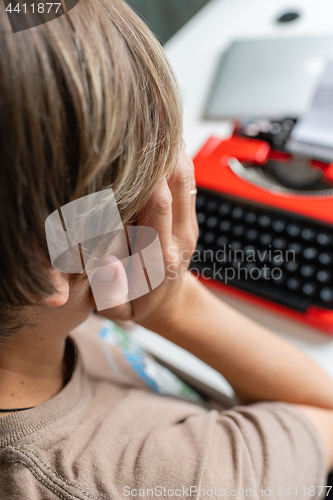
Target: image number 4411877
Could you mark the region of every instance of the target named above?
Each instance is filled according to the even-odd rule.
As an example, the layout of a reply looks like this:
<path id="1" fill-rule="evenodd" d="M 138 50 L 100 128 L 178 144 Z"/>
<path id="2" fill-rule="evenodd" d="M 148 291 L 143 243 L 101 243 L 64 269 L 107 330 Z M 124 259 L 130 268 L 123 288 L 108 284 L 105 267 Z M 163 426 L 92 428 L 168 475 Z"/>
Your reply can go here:
<path id="1" fill-rule="evenodd" d="M 13 33 L 15 33 L 36 27 L 58 18 L 70 11 L 79 3 L 79 0 L 58 0 L 57 2 L 49 1 L 32 0 L 28 1 L 21 0 L 17 1 L 4 0 L 5 8 Z"/>

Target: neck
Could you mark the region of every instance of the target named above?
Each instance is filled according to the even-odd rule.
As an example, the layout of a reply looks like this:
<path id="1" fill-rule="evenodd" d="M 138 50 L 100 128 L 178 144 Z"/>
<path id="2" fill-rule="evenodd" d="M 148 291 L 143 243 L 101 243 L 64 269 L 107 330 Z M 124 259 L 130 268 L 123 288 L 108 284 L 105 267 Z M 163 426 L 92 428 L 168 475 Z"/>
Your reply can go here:
<path id="1" fill-rule="evenodd" d="M 67 328 L 65 327 L 66 321 L 41 322 L 35 327 L 25 328 L 0 346 L 0 409 L 30 408 L 43 404 L 60 392 L 70 377 L 74 361 L 74 349 L 72 343 L 67 341 L 69 332 L 67 322 Z M 8 413 L 0 412 L 0 418 Z"/>
<path id="2" fill-rule="evenodd" d="M 47 339 L 39 333 L 34 335 L 23 330 L 20 335 L 1 346 L 0 353 L 0 409 L 22 408 L 40 405 L 56 395 L 62 388 L 68 371 L 65 361 L 65 353 L 66 339 L 62 338 Z M 0 417 L 6 414 L 1 412 Z"/>
<path id="3" fill-rule="evenodd" d="M 5 343 L 0 344 L 0 409 L 29 408 L 43 404 L 60 392 L 70 377 L 74 361 L 74 352 L 73 345 L 67 342 L 69 332 L 86 320 L 92 309 L 89 284 L 79 288 L 77 292 L 73 291 L 67 303 L 59 307 L 54 307 L 42 305 L 28 306 L 25 312 L 28 325 L 33 324 L 37 326 L 27 326 Z M 1 418 L 7 413 L 0 413 Z"/>

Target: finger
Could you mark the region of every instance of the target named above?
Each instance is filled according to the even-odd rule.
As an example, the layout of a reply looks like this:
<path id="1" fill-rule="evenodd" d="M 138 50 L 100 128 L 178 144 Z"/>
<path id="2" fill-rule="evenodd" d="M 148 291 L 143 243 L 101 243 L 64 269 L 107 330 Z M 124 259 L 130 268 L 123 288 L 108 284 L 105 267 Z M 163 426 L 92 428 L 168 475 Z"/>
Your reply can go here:
<path id="1" fill-rule="evenodd" d="M 163 253 L 165 253 L 172 243 L 172 196 L 166 180 L 165 179 L 161 179 L 155 188 L 148 202 L 141 212 L 137 215 L 137 226 L 146 226 L 154 228 L 157 232 L 159 237 Z"/>
<path id="2" fill-rule="evenodd" d="M 180 152 L 178 162 L 174 171 L 169 180 L 169 185 L 172 196 L 172 206 L 173 220 L 172 231 L 175 236 L 180 239 L 184 238 L 192 229 L 192 217 L 191 213 L 192 199 L 191 193 L 192 175 L 192 169 L 191 162 L 183 147 Z"/>
<path id="3" fill-rule="evenodd" d="M 91 288 L 94 302 L 97 310 L 104 316 L 110 319 L 117 317 L 128 317 L 130 312 L 130 305 L 128 302 L 128 282 L 126 273 L 121 261 L 111 254 L 103 262 L 101 266 L 93 270 L 87 271 L 87 273 Z"/>

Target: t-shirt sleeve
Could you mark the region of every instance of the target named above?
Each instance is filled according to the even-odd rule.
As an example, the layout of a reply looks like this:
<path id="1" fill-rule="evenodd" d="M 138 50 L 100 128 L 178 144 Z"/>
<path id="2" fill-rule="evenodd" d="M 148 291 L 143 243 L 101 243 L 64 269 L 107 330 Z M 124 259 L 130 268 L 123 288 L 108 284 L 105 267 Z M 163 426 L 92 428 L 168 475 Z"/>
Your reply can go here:
<path id="1" fill-rule="evenodd" d="M 319 436 L 310 421 L 291 405 L 282 403 L 258 403 L 253 405 L 237 407 L 221 412 L 215 410 L 198 412 L 173 423 L 162 422 L 155 427 L 146 438 L 136 462 L 137 478 L 142 478 L 136 486 L 146 493 L 147 488 L 152 488 L 155 496 L 190 498 L 239 498 L 239 497 L 284 499 L 299 498 L 319 498 L 320 486 L 325 486 L 325 454 Z"/>

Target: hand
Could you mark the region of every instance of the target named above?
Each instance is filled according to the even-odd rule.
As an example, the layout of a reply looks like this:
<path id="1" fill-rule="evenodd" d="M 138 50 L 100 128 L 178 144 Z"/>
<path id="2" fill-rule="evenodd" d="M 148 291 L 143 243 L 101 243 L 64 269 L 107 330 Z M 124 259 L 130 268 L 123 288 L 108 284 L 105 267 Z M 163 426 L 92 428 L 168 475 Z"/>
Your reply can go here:
<path id="1" fill-rule="evenodd" d="M 132 319 L 144 325 L 153 324 L 166 313 L 172 313 L 173 308 L 177 308 L 178 299 L 188 275 L 188 267 L 195 249 L 198 236 L 198 227 L 195 208 L 195 196 L 190 192 L 195 189 L 194 166 L 192 161 L 182 147 L 176 168 L 168 182 L 165 178 L 160 180 L 143 210 L 138 214 L 137 221 L 138 226 L 147 226 L 156 229 L 160 239 L 165 267 L 165 278 L 161 285 L 149 293 L 135 300 L 100 311 L 99 314 L 109 319 L 127 320 Z M 119 304 L 119 295 L 126 295 L 127 287 L 126 274 L 120 261 L 111 255 L 105 260 L 101 275 L 103 291 L 108 302 L 114 298 L 115 302 Z M 108 263 L 109 272 L 105 272 L 105 263 Z M 108 281 L 108 275 L 112 281 L 112 287 Z M 97 270 L 94 278 L 99 278 Z"/>

